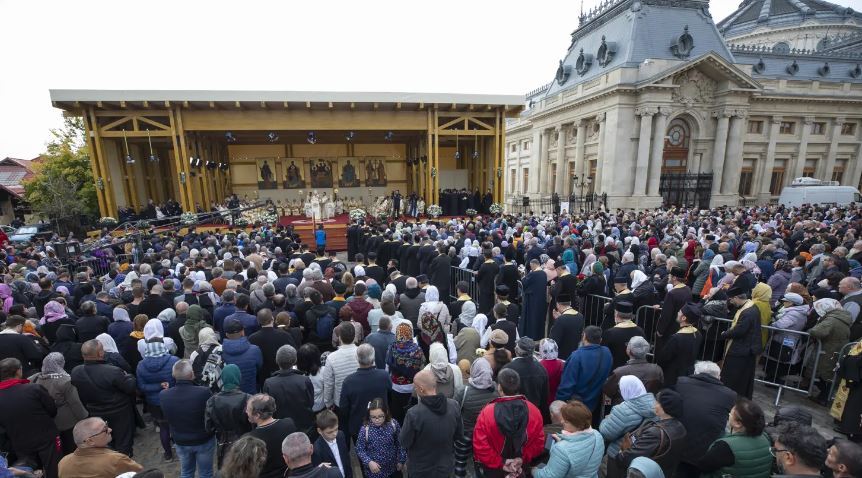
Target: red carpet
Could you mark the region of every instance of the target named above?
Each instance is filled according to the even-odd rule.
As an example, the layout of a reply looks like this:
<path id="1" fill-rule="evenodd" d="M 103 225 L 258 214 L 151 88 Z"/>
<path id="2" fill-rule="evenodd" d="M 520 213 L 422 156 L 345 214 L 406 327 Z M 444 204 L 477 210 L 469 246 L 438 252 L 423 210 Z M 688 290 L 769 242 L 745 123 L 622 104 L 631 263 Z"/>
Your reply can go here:
<path id="1" fill-rule="evenodd" d="M 282 216 L 279 221 L 280 224 L 284 226 L 292 225 L 296 228 L 303 226 L 314 227 L 312 226 L 323 224 L 325 229 L 329 226 L 340 225 L 345 225 L 350 222 L 349 215 L 345 213 L 324 221 L 319 221 L 315 222 L 311 219 L 304 216 Z"/>

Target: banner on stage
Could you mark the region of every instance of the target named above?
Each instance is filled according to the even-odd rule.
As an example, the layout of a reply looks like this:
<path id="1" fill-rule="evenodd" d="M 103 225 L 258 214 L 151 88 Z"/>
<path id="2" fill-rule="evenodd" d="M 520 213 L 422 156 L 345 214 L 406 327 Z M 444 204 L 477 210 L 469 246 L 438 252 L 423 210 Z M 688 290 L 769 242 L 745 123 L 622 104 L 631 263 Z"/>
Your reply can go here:
<path id="1" fill-rule="evenodd" d="M 360 187 L 359 167 L 361 163 L 360 158 L 354 157 L 342 157 L 338 159 L 338 169 L 339 173 L 338 182 L 338 187 L 343 188 L 347 188 Z"/>
<path id="2" fill-rule="evenodd" d="M 387 177 L 385 167 L 385 157 L 367 157 L 365 161 L 365 169 L 366 187 L 383 187 L 387 186 Z"/>
<path id="3" fill-rule="evenodd" d="M 260 158 L 256 160 L 258 189 L 265 190 L 278 189 L 278 183 L 276 179 L 276 158 Z"/>
<path id="4" fill-rule="evenodd" d="M 282 184 L 285 189 L 302 189 L 306 187 L 303 158 L 284 158 L 282 162 L 283 179 Z"/>
<path id="5" fill-rule="evenodd" d="M 315 158 L 309 160 L 310 164 L 310 180 L 312 188 L 333 188 L 333 178 L 332 163 L 324 158 Z"/>

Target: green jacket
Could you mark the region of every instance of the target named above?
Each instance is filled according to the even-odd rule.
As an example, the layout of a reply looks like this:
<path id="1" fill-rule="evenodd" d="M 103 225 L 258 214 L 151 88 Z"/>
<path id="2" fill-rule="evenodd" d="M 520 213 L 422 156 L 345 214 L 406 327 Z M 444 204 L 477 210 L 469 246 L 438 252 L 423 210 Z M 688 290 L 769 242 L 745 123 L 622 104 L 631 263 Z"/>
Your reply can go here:
<path id="1" fill-rule="evenodd" d="M 769 450 L 771 444 L 765 433 L 755 437 L 739 434 L 727 435 L 715 441 L 723 441 L 730 447 L 736 462 L 731 466 L 722 468 L 710 474 L 704 474 L 701 478 L 720 478 L 724 476 L 731 476 L 735 478 L 770 478 L 773 458 Z"/>
<path id="2" fill-rule="evenodd" d="M 852 319 L 850 313 L 842 309 L 828 311 L 807 333 L 821 342 L 821 351 L 820 360 L 817 367 L 817 377 L 826 380 L 833 379 L 838 352 L 849 342 Z M 813 360 L 813 353 L 809 358 Z"/>

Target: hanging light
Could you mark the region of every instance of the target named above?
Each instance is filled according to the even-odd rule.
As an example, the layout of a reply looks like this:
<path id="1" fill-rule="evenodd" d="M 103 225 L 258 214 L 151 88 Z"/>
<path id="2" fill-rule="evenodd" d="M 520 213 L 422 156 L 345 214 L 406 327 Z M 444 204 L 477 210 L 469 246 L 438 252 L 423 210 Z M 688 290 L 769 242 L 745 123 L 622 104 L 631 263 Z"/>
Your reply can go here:
<path id="1" fill-rule="evenodd" d="M 459 160 L 461 159 L 461 155 L 459 147 L 459 137 L 456 133 L 456 148 L 455 157 L 454 155 L 455 160 Z"/>
<path id="2" fill-rule="evenodd" d="M 354 139 L 356 135 L 354 131 L 349 131 L 345 136 L 345 140 L 349 142 L 353 140 Z"/>
<path id="3" fill-rule="evenodd" d="M 131 157 L 127 141 L 126 132 L 124 128 L 123 131 L 123 137 L 125 148 L 125 162 L 128 164 L 134 164 L 135 160 Z"/>
<path id="4" fill-rule="evenodd" d="M 307 142 L 310 144 L 316 144 L 317 140 L 315 131 L 309 131 L 307 135 Z"/>
<path id="5" fill-rule="evenodd" d="M 394 133 L 391 131 L 389 131 L 384 134 L 384 138 L 387 142 L 391 142 L 394 138 Z"/>
<path id="6" fill-rule="evenodd" d="M 206 168 L 212 170 L 216 169 L 218 165 L 217 164 L 216 162 L 212 160 L 208 160 L 206 163 Z"/>
<path id="7" fill-rule="evenodd" d="M 225 138 L 228 143 L 233 143 L 237 141 L 237 139 L 232 132 L 228 131 L 225 134 Z"/>
<path id="8" fill-rule="evenodd" d="M 473 150 L 472 157 L 475 160 L 479 159 L 478 142 L 478 136 L 474 136 L 474 146 Z"/>
<path id="9" fill-rule="evenodd" d="M 159 160 L 158 156 L 155 153 L 152 146 L 152 140 L 151 142 L 150 132 L 149 128 L 145 131 L 147 131 L 147 135 L 149 146 L 149 158 L 148 158 L 150 162 L 158 162 Z"/>
<path id="10" fill-rule="evenodd" d="M 279 138 L 277 133 L 272 131 L 267 134 L 267 140 L 271 143 L 275 143 Z"/>
<path id="11" fill-rule="evenodd" d="M 222 162 L 223 163 L 219 163 L 219 169 L 221 169 L 222 171 L 226 171 L 230 168 L 229 167 L 228 163 Z"/>

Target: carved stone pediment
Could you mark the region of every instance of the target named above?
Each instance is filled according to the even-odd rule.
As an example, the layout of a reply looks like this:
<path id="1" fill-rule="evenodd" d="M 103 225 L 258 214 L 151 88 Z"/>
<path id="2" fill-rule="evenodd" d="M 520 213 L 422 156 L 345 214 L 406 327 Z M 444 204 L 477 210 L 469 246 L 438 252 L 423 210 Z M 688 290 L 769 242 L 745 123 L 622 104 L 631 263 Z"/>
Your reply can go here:
<path id="1" fill-rule="evenodd" d="M 673 79 L 673 85 L 680 85 L 673 93 L 673 101 L 690 107 L 690 106 L 696 103 L 712 103 L 714 99 L 716 87 L 716 82 L 696 69 L 691 69 L 678 74 Z"/>

